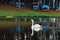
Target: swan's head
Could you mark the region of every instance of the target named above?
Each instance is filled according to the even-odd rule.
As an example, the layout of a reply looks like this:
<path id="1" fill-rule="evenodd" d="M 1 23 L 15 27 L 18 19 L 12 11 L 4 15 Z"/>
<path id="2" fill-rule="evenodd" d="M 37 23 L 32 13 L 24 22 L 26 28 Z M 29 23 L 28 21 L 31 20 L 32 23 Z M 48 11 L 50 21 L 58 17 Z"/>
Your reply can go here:
<path id="1" fill-rule="evenodd" d="M 35 20 L 31 19 L 32 22 Z"/>
<path id="2" fill-rule="evenodd" d="M 42 28 L 39 24 L 35 24 L 33 27 L 34 31 L 38 31 L 42 30 Z"/>

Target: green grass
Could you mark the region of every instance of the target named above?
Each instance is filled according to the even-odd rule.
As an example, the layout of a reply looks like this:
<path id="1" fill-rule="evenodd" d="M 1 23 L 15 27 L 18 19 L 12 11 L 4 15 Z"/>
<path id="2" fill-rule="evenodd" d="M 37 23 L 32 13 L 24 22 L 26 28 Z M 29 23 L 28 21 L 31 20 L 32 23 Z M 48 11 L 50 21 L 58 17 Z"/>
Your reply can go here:
<path id="1" fill-rule="evenodd" d="M 0 10 L 0 16 L 15 16 L 28 17 L 32 17 L 36 16 L 41 17 L 46 17 L 44 16 L 49 17 L 60 17 L 60 13 L 58 12 L 54 13 L 48 12 L 41 12 L 33 11 L 35 12 L 28 11 L 30 12 L 25 11 L 25 10 L 21 12 L 14 10 L 16 11 L 11 11 L 5 10 L 1 9 L 3 10 Z"/>
<path id="2" fill-rule="evenodd" d="M 0 16 L 11 16 L 9 18 L 12 16 L 16 16 L 27 17 L 32 17 L 36 16 L 41 17 L 60 17 L 60 12 L 54 12 L 56 11 L 52 12 L 50 11 L 48 12 L 44 12 L 38 11 L 34 11 L 30 9 L 25 7 L 21 8 L 21 9 L 20 13 L 16 8 L 17 7 L 12 7 L 9 5 L 0 5 Z M 7 18 L 8 18 L 9 17 L 7 17 Z"/>

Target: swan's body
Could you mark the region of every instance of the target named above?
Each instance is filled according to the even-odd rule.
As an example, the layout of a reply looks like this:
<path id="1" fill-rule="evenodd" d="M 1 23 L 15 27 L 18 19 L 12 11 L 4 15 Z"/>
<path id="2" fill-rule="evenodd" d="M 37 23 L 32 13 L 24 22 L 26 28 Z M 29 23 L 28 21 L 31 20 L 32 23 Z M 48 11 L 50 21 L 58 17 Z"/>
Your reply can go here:
<path id="1" fill-rule="evenodd" d="M 32 20 L 31 18 L 32 24 L 31 28 L 32 30 L 32 34 L 31 34 L 32 36 L 35 30 L 37 32 L 43 29 L 42 28 L 39 24 L 34 24 L 33 18 Z"/>
<path id="2" fill-rule="evenodd" d="M 35 32 L 36 30 L 37 32 L 43 29 L 41 27 L 39 24 L 35 24 L 33 28 Z"/>

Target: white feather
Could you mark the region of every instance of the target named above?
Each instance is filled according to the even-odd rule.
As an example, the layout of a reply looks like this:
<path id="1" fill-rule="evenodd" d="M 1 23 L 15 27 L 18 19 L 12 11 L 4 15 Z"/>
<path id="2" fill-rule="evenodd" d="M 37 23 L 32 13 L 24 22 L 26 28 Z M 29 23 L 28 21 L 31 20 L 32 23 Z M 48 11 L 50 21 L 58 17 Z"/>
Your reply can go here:
<path id="1" fill-rule="evenodd" d="M 32 30 L 31 36 L 32 34 L 33 36 L 35 30 L 37 32 L 41 30 L 42 30 L 42 29 L 41 25 L 37 24 L 34 25 L 34 20 L 32 19 L 31 18 L 32 24 L 31 28 Z"/>

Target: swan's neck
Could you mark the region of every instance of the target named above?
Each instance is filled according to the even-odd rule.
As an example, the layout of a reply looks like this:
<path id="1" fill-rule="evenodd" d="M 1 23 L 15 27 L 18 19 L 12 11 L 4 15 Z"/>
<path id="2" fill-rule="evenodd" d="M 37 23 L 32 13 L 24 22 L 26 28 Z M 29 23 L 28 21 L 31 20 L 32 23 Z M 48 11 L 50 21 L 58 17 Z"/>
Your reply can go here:
<path id="1" fill-rule="evenodd" d="M 34 27 L 33 29 L 34 24 L 34 20 L 30 20 L 32 21 L 32 27 L 31 25 L 32 31 L 31 35 L 33 36 L 34 34 L 34 29 L 33 31 Z"/>
<path id="2" fill-rule="evenodd" d="M 32 27 L 34 25 L 34 21 L 32 19 Z"/>

